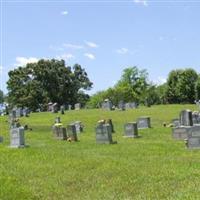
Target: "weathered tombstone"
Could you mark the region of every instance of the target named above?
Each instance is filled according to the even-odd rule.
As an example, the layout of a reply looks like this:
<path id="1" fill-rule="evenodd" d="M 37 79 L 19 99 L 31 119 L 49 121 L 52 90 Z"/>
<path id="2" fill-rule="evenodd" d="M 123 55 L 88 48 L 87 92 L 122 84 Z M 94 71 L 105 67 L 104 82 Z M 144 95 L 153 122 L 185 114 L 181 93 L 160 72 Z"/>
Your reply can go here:
<path id="1" fill-rule="evenodd" d="M 180 125 L 183 126 L 193 126 L 192 115 L 192 111 L 188 110 L 182 110 L 180 113 Z"/>
<path id="2" fill-rule="evenodd" d="M 130 137 L 137 138 L 138 136 L 138 132 L 137 123 L 135 122 L 128 122 L 130 123 L 126 123 L 124 126 L 124 137 Z"/>
<path id="3" fill-rule="evenodd" d="M 61 126 L 55 125 L 52 127 L 53 133 L 55 138 L 63 140 L 67 140 L 67 135 L 66 128 Z"/>
<path id="4" fill-rule="evenodd" d="M 194 125 L 196 126 L 191 127 L 189 132 L 188 135 L 186 142 L 186 146 L 190 149 L 199 149 L 200 147 L 200 126 L 198 125 Z"/>
<path id="5" fill-rule="evenodd" d="M 187 138 L 188 137 L 188 133 L 190 132 L 191 127 L 187 126 L 177 126 L 179 127 L 174 127 L 172 130 L 172 137 L 175 139 L 179 140 L 183 140 Z"/>
<path id="6" fill-rule="evenodd" d="M 198 111 L 194 111 L 192 114 L 192 118 L 193 124 L 200 124 L 200 113 Z"/>
<path id="7" fill-rule="evenodd" d="M 83 132 L 83 126 L 81 121 L 76 121 L 72 124 L 74 124 L 76 129 L 76 133 L 78 133 L 78 134 L 82 132 Z"/>
<path id="8" fill-rule="evenodd" d="M 104 122 L 110 125 L 111 129 L 111 133 L 112 133 L 116 132 L 114 130 L 114 126 L 112 122 L 112 119 L 108 119 Z"/>
<path id="9" fill-rule="evenodd" d="M 113 107 L 112 103 L 109 99 L 105 99 L 103 103 L 102 104 L 102 109 L 108 110 L 112 110 L 112 106 Z"/>
<path id="10" fill-rule="evenodd" d="M 80 103 L 76 103 L 75 106 L 75 110 L 80 110 L 81 108 L 81 104 Z"/>
<path id="11" fill-rule="evenodd" d="M 174 127 L 179 127 L 180 126 L 180 122 L 179 119 L 172 119 L 172 123 Z"/>
<path id="12" fill-rule="evenodd" d="M 118 142 L 113 142 L 112 137 L 111 128 L 109 124 L 98 124 L 96 128 L 96 143 L 101 144 L 113 144 Z"/>
<path id="13" fill-rule="evenodd" d="M 69 104 L 68 106 L 68 110 L 71 110 L 72 109 L 72 105 Z"/>
<path id="14" fill-rule="evenodd" d="M 25 108 L 22 110 L 23 114 L 24 117 L 28 117 L 29 115 L 29 109 L 27 108 Z"/>
<path id="15" fill-rule="evenodd" d="M 78 141 L 78 139 L 75 125 L 73 124 L 69 124 L 67 127 L 67 133 L 68 137 L 72 140 L 70 141 Z"/>
<path id="16" fill-rule="evenodd" d="M 10 131 L 10 146 L 13 148 L 18 148 L 25 147 L 25 143 L 24 132 L 24 128 L 22 127 L 18 127 L 16 128 L 11 128 Z"/>
<path id="17" fill-rule="evenodd" d="M 125 111 L 125 105 L 123 101 L 120 101 L 118 104 L 118 106 L 119 110 L 124 111 Z"/>
<path id="18" fill-rule="evenodd" d="M 60 108 L 60 110 L 61 114 L 65 114 L 65 106 L 63 104 Z"/>
<path id="19" fill-rule="evenodd" d="M 1 135 L 0 137 L 0 143 L 4 142 L 3 141 L 3 137 Z"/>
<path id="20" fill-rule="evenodd" d="M 50 112 L 52 112 L 52 106 L 53 104 L 54 103 L 50 102 L 49 101 L 47 110 Z"/>
<path id="21" fill-rule="evenodd" d="M 140 129 L 151 128 L 151 124 L 150 117 L 140 117 L 139 119 L 138 117 L 137 123 L 138 129 Z"/>
<path id="22" fill-rule="evenodd" d="M 19 118 L 23 116 L 23 109 L 19 108 L 17 108 L 16 111 L 16 117 Z"/>
<path id="23" fill-rule="evenodd" d="M 54 113 L 57 113 L 58 111 L 58 104 L 56 103 L 55 102 L 52 106 L 52 111 L 50 112 Z"/>

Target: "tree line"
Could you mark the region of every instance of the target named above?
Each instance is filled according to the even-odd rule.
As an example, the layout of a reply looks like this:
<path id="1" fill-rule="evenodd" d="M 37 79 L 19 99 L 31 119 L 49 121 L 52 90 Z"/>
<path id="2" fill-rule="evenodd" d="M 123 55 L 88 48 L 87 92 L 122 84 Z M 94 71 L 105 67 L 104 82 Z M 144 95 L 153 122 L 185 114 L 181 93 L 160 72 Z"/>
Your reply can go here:
<path id="1" fill-rule="evenodd" d="M 107 90 L 96 92 L 94 95 L 90 96 L 85 92 L 91 89 L 93 85 L 89 78 L 85 69 L 78 64 L 76 64 L 72 67 L 66 65 L 64 60 L 54 60 L 56 59 L 46 60 L 42 59 L 35 63 L 29 63 L 25 66 L 21 66 L 8 72 L 9 78 L 7 85 L 8 93 L 6 96 L 6 100 L 11 107 L 17 106 L 18 107 L 27 107 L 34 111 L 38 109 L 46 110 L 49 102 L 56 102 L 60 105 L 67 104 L 73 105 L 78 102 L 83 106 L 94 108 L 100 107 L 101 103 L 106 99 L 110 99 L 114 105 L 118 105 L 118 101 L 131 102 L 135 102 L 141 104 L 151 105 L 156 104 L 192 103 L 194 103 L 195 99 L 200 99 L 200 75 L 192 68 L 172 70 L 168 75 L 167 82 L 161 85 L 156 85 L 149 80 L 149 76 L 147 70 L 139 68 L 135 66 L 124 69 L 120 79 L 114 86 L 107 89 Z M 3 101 L 3 93 L 0 91 L 0 100 Z"/>
<path id="2" fill-rule="evenodd" d="M 167 82 L 161 85 L 157 85 L 150 81 L 149 82 L 148 73 L 146 70 L 140 70 L 135 66 L 124 69 L 121 78 L 114 87 L 111 87 L 106 90 L 98 92 L 91 97 L 88 103 L 89 107 L 95 108 L 99 107 L 102 101 L 107 98 L 112 101 L 114 105 L 117 105 L 119 101 L 130 102 L 134 102 L 145 105 L 149 106 L 155 104 L 167 104 L 194 103 L 194 101 L 200 99 L 200 76 L 195 70 L 190 68 L 173 70 L 168 74 Z"/>

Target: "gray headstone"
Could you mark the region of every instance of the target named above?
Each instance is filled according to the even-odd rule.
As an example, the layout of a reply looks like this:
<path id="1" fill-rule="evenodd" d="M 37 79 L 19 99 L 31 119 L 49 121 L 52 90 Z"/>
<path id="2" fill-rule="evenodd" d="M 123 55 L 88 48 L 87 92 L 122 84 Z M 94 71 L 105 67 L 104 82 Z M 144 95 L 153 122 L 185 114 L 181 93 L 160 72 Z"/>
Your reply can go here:
<path id="1" fill-rule="evenodd" d="M 80 103 L 76 103 L 75 106 L 75 110 L 80 110 L 81 108 L 81 104 Z"/>
<path id="2" fill-rule="evenodd" d="M 17 108 L 16 111 L 16 117 L 19 118 L 23 116 L 23 109 L 21 108 Z"/>
<path id="3" fill-rule="evenodd" d="M 20 128 L 12 128 L 10 131 L 10 146 L 14 148 L 16 148 L 25 147 L 25 141 L 24 132 L 24 128 L 22 127 L 18 127 Z"/>
<path id="4" fill-rule="evenodd" d="M 4 142 L 3 141 L 3 137 L 1 135 L 0 137 L 0 143 Z"/>
<path id="5" fill-rule="evenodd" d="M 137 123 L 135 122 L 130 122 L 124 125 L 124 137 L 130 137 L 137 138 L 138 136 L 138 132 Z"/>
<path id="6" fill-rule="evenodd" d="M 101 144 L 113 144 L 117 142 L 113 142 L 112 137 L 111 128 L 109 124 L 99 124 L 98 126 L 97 124 L 96 131 L 96 143 Z"/>
<path id="7" fill-rule="evenodd" d="M 176 127 L 172 129 L 172 136 L 174 139 L 181 140 L 187 139 L 188 135 L 188 134 L 190 131 L 191 127 L 187 126 L 178 126 L 180 127 Z"/>
<path id="8" fill-rule="evenodd" d="M 198 111 L 194 111 L 192 114 L 192 118 L 193 124 L 200 124 L 200 113 Z"/>
<path id="9" fill-rule="evenodd" d="M 29 109 L 27 108 L 25 108 L 22 110 L 23 114 L 24 117 L 28 117 L 30 112 L 29 113 Z"/>
<path id="10" fill-rule="evenodd" d="M 72 105 L 68 105 L 68 110 L 71 110 L 72 109 Z"/>
<path id="11" fill-rule="evenodd" d="M 120 101 L 118 104 L 118 106 L 119 110 L 124 111 L 125 111 L 125 105 L 123 101 Z"/>
<path id="12" fill-rule="evenodd" d="M 138 129 L 140 129 L 151 128 L 151 124 L 150 117 L 140 117 L 139 119 L 138 117 L 137 123 Z"/>
<path id="13" fill-rule="evenodd" d="M 108 99 L 105 99 L 103 103 L 102 104 L 102 109 L 107 110 L 112 110 L 113 104 L 112 106 L 112 102 Z"/>
<path id="14" fill-rule="evenodd" d="M 48 106 L 47 110 L 50 112 L 52 112 L 52 107 L 53 103 L 51 101 L 49 104 L 48 102 Z"/>
<path id="15" fill-rule="evenodd" d="M 73 124 L 71 124 L 67 126 L 67 133 L 68 137 L 70 137 L 72 141 L 78 141 L 78 139 L 75 125 Z"/>
<path id="16" fill-rule="evenodd" d="M 52 111 L 50 112 L 54 113 L 57 113 L 58 111 L 58 104 L 56 103 L 55 102 L 52 106 Z"/>
<path id="17" fill-rule="evenodd" d="M 55 138 L 63 140 L 67 140 L 67 135 L 66 128 L 62 127 L 54 126 L 52 127 L 53 133 Z"/>
<path id="18" fill-rule="evenodd" d="M 83 132 L 83 126 L 81 121 L 76 121 L 72 124 L 74 124 L 76 129 L 76 133 L 78 134 L 82 132 Z"/>
<path id="19" fill-rule="evenodd" d="M 200 147 L 200 125 L 196 125 L 192 127 L 191 126 L 189 133 L 188 132 L 188 137 L 186 141 L 187 141 L 186 144 L 186 146 L 190 149 L 199 149 Z"/>
<path id="20" fill-rule="evenodd" d="M 180 113 L 180 125 L 183 126 L 193 126 L 192 115 L 192 111 L 188 110 L 182 110 Z"/>

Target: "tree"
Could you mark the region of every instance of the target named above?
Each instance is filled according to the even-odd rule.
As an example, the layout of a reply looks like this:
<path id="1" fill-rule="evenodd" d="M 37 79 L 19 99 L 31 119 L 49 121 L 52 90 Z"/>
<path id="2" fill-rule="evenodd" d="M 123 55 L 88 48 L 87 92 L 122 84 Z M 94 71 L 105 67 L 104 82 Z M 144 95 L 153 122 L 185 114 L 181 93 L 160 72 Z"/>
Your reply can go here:
<path id="1" fill-rule="evenodd" d="M 200 75 L 199 75 L 195 85 L 195 94 L 196 100 L 200 100 Z"/>
<path id="2" fill-rule="evenodd" d="M 85 71 L 81 66 L 77 64 L 72 68 L 70 66 L 66 67 L 64 60 L 54 60 L 56 59 L 49 60 L 45 60 L 41 59 L 36 63 L 30 63 L 23 67 L 19 67 L 9 72 L 9 79 L 7 83 L 8 93 L 8 98 L 10 103 L 16 106 L 25 107 L 25 106 L 35 110 L 41 106 L 39 105 L 46 105 L 50 102 L 57 102 L 59 105 L 68 103 L 69 104 L 74 104 L 78 102 L 80 95 L 80 91 L 83 90 L 87 90 L 91 89 L 92 85 Z M 83 95 L 83 91 L 81 93 Z"/>
<path id="3" fill-rule="evenodd" d="M 3 91 L 0 90 L 0 103 L 3 103 L 4 101 L 4 96 Z"/>
<path id="4" fill-rule="evenodd" d="M 178 69 L 180 70 L 175 70 L 171 71 L 168 77 L 167 84 L 167 89 L 166 93 L 167 101 L 170 103 L 194 103 L 195 97 L 195 84 L 197 80 L 198 76 L 195 70 L 191 69 L 187 69 L 183 70 L 184 69 Z"/>
<path id="5" fill-rule="evenodd" d="M 149 84 L 148 83 L 148 74 L 146 70 L 140 70 L 135 66 L 133 67 L 131 67 L 124 69 L 123 73 L 121 77 L 121 78 L 116 85 L 116 88 L 118 88 L 122 87 L 128 89 L 129 93 L 130 95 L 131 93 L 131 99 L 129 95 L 128 98 L 129 99 L 124 99 L 124 101 L 140 101 L 142 100 L 141 97 L 143 93 L 145 93 L 146 90 Z"/>

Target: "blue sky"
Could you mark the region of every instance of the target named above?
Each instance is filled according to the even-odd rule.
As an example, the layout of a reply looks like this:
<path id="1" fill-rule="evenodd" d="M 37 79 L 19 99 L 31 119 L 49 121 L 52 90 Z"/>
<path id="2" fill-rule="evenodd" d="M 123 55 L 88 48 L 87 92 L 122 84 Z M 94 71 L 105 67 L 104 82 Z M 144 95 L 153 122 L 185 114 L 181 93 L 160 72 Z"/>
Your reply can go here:
<path id="1" fill-rule="evenodd" d="M 123 69 L 130 66 L 137 66 L 141 69 L 146 69 L 149 73 L 149 79 L 156 83 L 162 83 L 166 78 L 169 72 L 173 69 L 191 67 L 200 73 L 200 1 L 152 1 L 148 0 L 112 1 L 38 1 L 16 1 L 2 0 L 1 5 L 1 62 L 0 67 L 1 83 L 1 87 L 6 93 L 6 82 L 8 79 L 7 72 L 19 65 L 23 65 L 31 61 L 36 61 L 41 58 L 50 58 L 65 59 L 67 65 L 72 65 L 78 62 L 88 73 L 89 77 L 94 84 L 91 93 L 102 90 L 114 85 L 120 78 Z"/>

